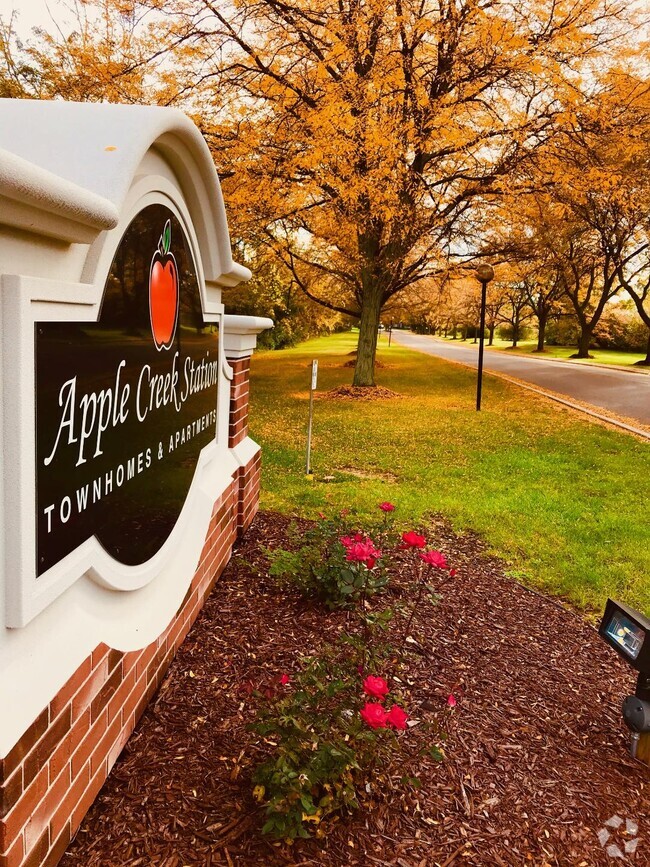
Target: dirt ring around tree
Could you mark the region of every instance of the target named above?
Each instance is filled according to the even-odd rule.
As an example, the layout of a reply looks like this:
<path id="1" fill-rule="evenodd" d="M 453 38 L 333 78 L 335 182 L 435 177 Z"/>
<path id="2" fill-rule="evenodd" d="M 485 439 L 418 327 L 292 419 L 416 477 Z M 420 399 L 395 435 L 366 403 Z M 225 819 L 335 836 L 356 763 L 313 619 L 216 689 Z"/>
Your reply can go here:
<path id="1" fill-rule="evenodd" d="M 341 400 L 364 401 L 387 400 L 401 398 L 402 395 L 387 388 L 380 386 L 366 386 L 368 387 L 341 385 L 315 396 L 322 400 Z"/>
<path id="2" fill-rule="evenodd" d="M 390 366 L 378 359 L 377 358 L 374 365 L 376 369 L 385 369 Z M 347 368 L 354 368 L 356 365 L 356 359 L 351 359 L 343 363 L 342 367 Z"/>

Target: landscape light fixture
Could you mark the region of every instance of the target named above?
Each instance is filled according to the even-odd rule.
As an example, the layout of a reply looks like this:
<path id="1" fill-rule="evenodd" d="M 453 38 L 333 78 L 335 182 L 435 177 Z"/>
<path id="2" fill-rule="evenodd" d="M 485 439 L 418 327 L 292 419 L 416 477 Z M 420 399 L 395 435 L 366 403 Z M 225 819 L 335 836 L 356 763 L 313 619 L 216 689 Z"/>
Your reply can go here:
<path id="1" fill-rule="evenodd" d="M 480 322 L 479 341 L 478 370 L 477 388 L 476 409 L 479 412 L 481 408 L 482 384 L 484 343 L 485 322 L 486 314 L 486 301 L 487 285 L 494 277 L 494 269 L 488 263 L 483 263 L 478 266 L 475 271 L 475 277 L 482 285 L 481 298 Z"/>
<path id="2" fill-rule="evenodd" d="M 631 755 L 650 765 L 650 620 L 639 612 L 622 603 L 608 599 L 599 630 L 600 635 L 638 674 L 635 694 L 624 699 L 622 709 L 624 722 L 631 731 Z"/>

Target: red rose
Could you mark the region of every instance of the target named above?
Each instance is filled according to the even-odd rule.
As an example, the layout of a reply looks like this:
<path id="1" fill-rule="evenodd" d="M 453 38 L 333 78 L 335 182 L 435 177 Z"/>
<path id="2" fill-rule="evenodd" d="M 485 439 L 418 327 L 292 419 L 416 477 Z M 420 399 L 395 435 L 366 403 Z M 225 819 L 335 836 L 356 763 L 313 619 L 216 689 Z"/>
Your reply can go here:
<path id="1" fill-rule="evenodd" d="M 407 730 L 407 725 L 408 715 L 402 708 L 397 705 L 393 705 L 387 714 L 386 720 L 389 726 L 398 730 Z"/>
<path id="2" fill-rule="evenodd" d="M 413 531 L 402 533 L 402 538 L 404 545 L 403 547 L 424 548 L 426 544 L 425 536 L 420 535 Z"/>
<path id="3" fill-rule="evenodd" d="M 421 560 L 428 565 L 443 569 L 448 569 L 448 564 L 444 555 L 440 552 L 436 550 L 430 550 L 419 555 Z"/>
<path id="4" fill-rule="evenodd" d="M 356 541 L 347 546 L 346 560 L 354 562 L 364 563 L 369 568 L 373 567 L 377 558 L 381 556 L 381 552 L 375 548 L 373 543 L 368 540 L 363 542 Z"/>
<path id="5" fill-rule="evenodd" d="M 364 541 L 361 534 L 358 533 L 353 536 L 343 536 L 338 539 L 344 547 L 348 548 L 354 544 Z"/>
<path id="6" fill-rule="evenodd" d="M 387 715 L 385 710 L 380 704 L 372 703 L 366 703 L 360 712 L 360 716 L 369 727 L 373 729 L 383 728 L 387 728 Z"/>
<path id="7" fill-rule="evenodd" d="M 286 685 L 290 683 L 291 679 L 290 675 L 286 673 L 283 673 L 278 679 L 280 684 L 282 685 Z"/>
<path id="8" fill-rule="evenodd" d="M 379 504 L 379 509 L 386 513 L 391 512 L 395 510 L 395 505 L 387 501 L 386 501 Z"/>
<path id="9" fill-rule="evenodd" d="M 447 702 L 447 706 L 451 708 L 452 708 L 456 707 L 457 703 L 457 701 L 453 693 L 448 696 Z"/>
<path id="10" fill-rule="evenodd" d="M 363 687 L 366 694 L 372 697 L 383 700 L 389 692 L 389 688 L 386 680 L 381 677 L 369 675 L 363 682 Z"/>

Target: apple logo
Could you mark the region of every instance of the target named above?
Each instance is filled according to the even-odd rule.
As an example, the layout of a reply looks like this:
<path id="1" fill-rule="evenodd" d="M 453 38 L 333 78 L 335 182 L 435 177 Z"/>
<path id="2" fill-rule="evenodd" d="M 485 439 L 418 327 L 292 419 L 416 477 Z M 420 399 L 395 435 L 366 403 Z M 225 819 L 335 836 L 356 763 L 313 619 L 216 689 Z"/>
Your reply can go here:
<path id="1" fill-rule="evenodd" d="M 152 333 L 155 345 L 158 350 L 169 349 L 173 342 L 178 321 L 179 299 L 178 271 L 175 258 L 170 251 L 171 245 L 171 221 L 167 220 L 158 243 L 158 248 L 152 257 L 149 281 L 149 302 Z"/>

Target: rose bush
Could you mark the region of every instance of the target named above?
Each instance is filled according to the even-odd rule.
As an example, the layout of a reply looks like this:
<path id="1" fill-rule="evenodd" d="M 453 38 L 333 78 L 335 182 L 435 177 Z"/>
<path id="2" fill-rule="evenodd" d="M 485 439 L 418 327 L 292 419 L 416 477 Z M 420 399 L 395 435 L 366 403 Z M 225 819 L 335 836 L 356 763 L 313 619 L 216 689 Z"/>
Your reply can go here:
<path id="1" fill-rule="evenodd" d="M 443 570 L 454 576 L 444 553 L 427 545 L 426 537 L 414 530 L 396 533 L 393 528 L 394 504 L 385 501 L 377 505 L 382 518 L 372 527 L 359 528 L 346 508 L 330 519 L 321 514 L 314 526 L 297 538 L 294 550 L 267 551 L 271 561 L 270 573 L 296 583 L 303 593 L 321 599 L 329 609 L 344 608 L 349 631 L 339 637 L 337 645 L 325 647 L 321 654 L 305 659 L 298 672 L 280 674 L 275 683 L 281 687 L 257 691 L 258 698 L 266 699 L 254 728 L 273 749 L 271 756 L 253 773 L 254 795 L 265 807 L 267 817 L 262 831 L 276 839 L 291 840 L 325 833 L 327 817 L 358 807 L 371 782 L 403 765 L 404 755 L 399 753 L 400 744 L 408 745 L 409 714 L 402 696 L 394 691 L 393 684 L 408 681 L 408 654 L 410 631 L 426 590 L 432 602 L 437 598 L 435 580 Z M 410 573 L 414 579 L 399 587 L 395 595 L 404 597 L 390 609 L 378 610 L 370 600 L 388 585 L 391 556 L 398 562 L 400 578 Z M 388 645 L 387 633 L 396 615 L 404 625 L 398 647 Z M 442 757 L 437 745 L 428 745 L 427 752 L 436 758 Z M 377 672 L 390 673 L 390 679 Z"/>
<path id="2" fill-rule="evenodd" d="M 253 729 L 275 747 L 273 753 L 252 775 L 254 797 L 265 806 L 266 816 L 263 832 L 276 839 L 291 840 L 316 834 L 321 837 L 326 831 L 321 824 L 331 814 L 358 808 L 360 794 L 366 791 L 367 782 L 376 777 L 378 766 L 387 772 L 395 761 L 398 732 L 407 730 L 408 714 L 394 702 L 389 710 L 378 701 L 364 701 L 363 694 L 375 694 L 383 701 L 389 696 L 387 680 L 379 676 L 368 676 L 362 680 L 356 660 L 349 652 L 349 636 L 345 636 L 337 649 L 303 660 L 303 667 L 290 680 L 291 686 L 264 703 Z M 373 659 L 378 660 L 394 655 L 392 649 L 381 643 L 374 648 Z M 255 693 L 263 700 L 267 695 L 266 690 Z"/>
<path id="3" fill-rule="evenodd" d="M 270 574 L 295 583 L 305 595 L 318 597 L 329 609 L 344 608 L 354 608 L 359 602 L 371 598 L 388 584 L 387 559 L 383 552 L 385 547 L 381 542 L 388 541 L 389 525 L 384 523 L 363 534 L 350 525 L 349 512 L 344 510 L 330 519 L 322 517 L 302 537 L 296 550 L 279 549 L 267 552 L 271 560 Z"/>

